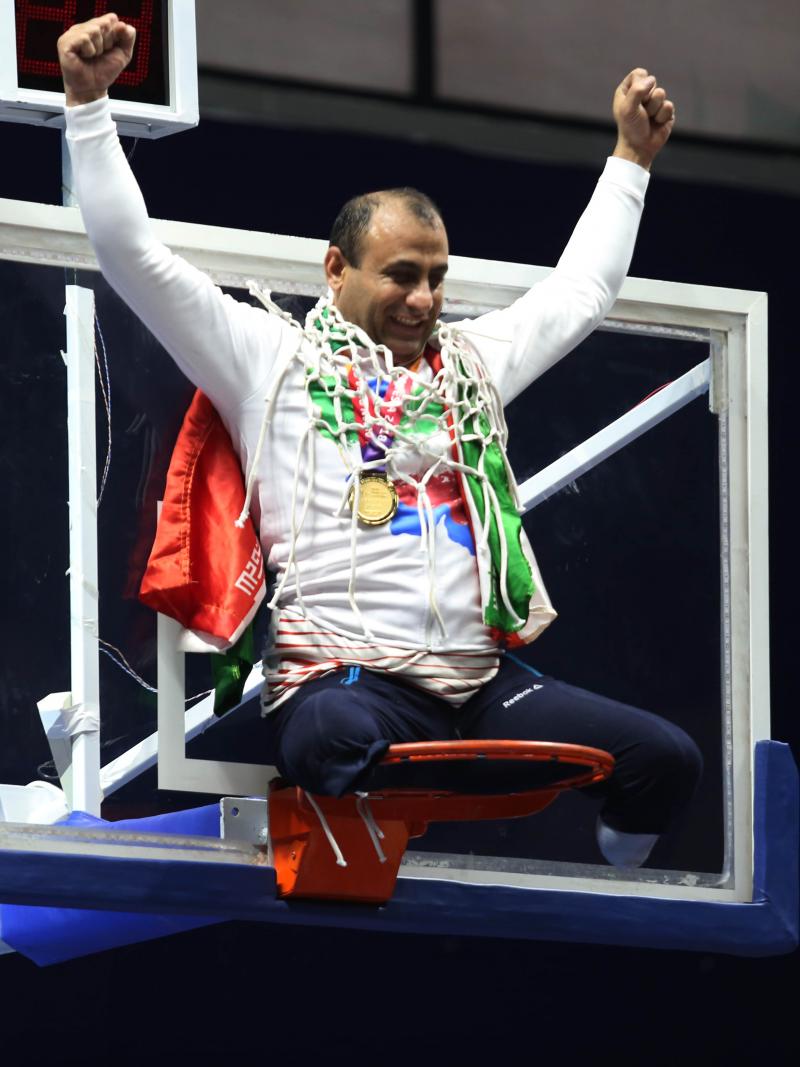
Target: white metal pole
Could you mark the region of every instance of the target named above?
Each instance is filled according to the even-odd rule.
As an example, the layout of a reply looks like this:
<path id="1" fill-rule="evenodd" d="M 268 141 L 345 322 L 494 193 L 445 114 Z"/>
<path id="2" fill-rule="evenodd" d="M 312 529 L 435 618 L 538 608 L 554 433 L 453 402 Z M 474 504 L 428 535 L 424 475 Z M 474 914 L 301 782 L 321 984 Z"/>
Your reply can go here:
<path id="1" fill-rule="evenodd" d="M 66 138 L 66 131 L 62 129 L 61 134 L 62 189 L 62 204 L 66 207 L 77 207 L 77 202 L 74 190 L 72 165 L 68 145 Z"/>
<path id="2" fill-rule="evenodd" d="M 709 389 L 710 375 L 710 360 L 706 360 L 593 435 L 519 486 L 519 497 L 523 512 L 527 512 L 606 459 Z"/>
<path id="3" fill-rule="evenodd" d="M 182 766 L 185 760 L 185 742 L 182 711 L 185 706 L 185 655 L 178 647 L 180 623 L 160 613 L 157 616 L 157 673 L 158 689 L 157 696 L 158 788 L 169 788 L 162 779 L 165 766 Z"/>
<path id="4" fill-rule="evenodd" d="M 92 290 L 69 284 L 66 288 L 68 438 L 69 446 L 70 602 L 71 676 L 72 705 L 75 710 L 70 727 L 72 738 L 72 808 L 99 816 L 101 799 L 100 782 L 98 595 L 94 353 L 94 294 Z"/>

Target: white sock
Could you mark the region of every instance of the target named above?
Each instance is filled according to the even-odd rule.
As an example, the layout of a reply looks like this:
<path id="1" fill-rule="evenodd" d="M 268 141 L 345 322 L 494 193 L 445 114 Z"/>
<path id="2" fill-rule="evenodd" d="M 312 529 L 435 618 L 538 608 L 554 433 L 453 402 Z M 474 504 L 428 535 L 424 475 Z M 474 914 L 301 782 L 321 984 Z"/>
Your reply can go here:
<path id="1" fill-rule="evenodd" d="M 598 817 L 596 825 L 596 836 L 598 844 L 603 855 L 610 864 L 619 867 L 638 867 L 645 862 L 658 838 L 658 834 L 642 834 L 628 833 L 615 830 L 608 826 Z"/>

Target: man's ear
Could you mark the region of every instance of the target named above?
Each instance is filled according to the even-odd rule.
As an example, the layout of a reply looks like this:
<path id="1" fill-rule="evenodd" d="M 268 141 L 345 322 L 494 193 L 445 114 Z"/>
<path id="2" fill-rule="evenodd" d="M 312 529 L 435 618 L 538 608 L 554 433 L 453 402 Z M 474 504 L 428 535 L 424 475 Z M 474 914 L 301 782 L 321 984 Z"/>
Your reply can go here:
<path id="1" fill-rule="evenodd" d="M 340 250 L 337 246 L 330 246 L 327 250 L 323 262 L 323 264 L 328 285 L 335 295 L 340 291 L 344 282 L 345 273 L 350 265 Z"/>

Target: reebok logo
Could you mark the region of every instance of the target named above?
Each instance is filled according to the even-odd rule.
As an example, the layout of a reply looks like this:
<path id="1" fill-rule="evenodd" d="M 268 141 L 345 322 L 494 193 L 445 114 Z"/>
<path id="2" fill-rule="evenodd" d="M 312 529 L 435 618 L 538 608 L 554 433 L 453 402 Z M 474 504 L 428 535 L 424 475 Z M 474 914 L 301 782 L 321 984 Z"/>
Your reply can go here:
<path id="1" fill-rule="evenodd" d="M 533 686 L 524 689 L 507 700 L 503 701 L 502 706 L 506 708 L 511 706 L 525 696 L 544 687 L 540 684 L 534 684 Z"/>

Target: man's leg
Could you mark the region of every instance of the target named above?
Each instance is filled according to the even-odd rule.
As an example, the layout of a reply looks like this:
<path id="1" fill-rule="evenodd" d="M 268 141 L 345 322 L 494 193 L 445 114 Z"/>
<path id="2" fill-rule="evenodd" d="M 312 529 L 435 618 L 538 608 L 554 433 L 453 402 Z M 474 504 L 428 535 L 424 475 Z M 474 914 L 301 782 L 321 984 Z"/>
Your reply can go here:
<path id="1" fill-rule="evenodd" d="M 637 866 L 644 861 L 658 836 L 665 831 L 674 817 L 691 799 L 702 772 L 702 757 L 694 742 L 681 729 L 655 715 L 541 675 L 506 657 L 497 676 L 463 707 L 458 725 L 459 735 L 466 739 L 538 740 L 586 745 L 610 752 L 615 757 L 615 769 L 608 781 L 584 790 L 586 794 L 604 797 L 597 831 L 598 843 L 606 859 L 619 866 Z"/>
<path id="2" fill-rule="evenodd" d="M 453 738 L 456 712 L 443 702 L 392 678 L 352 666 L 303 685 L 295 696 L 267 718 L 268 744 L 267 757 L 287 780 L 313 793 L 338 796 L 364 787 L 371 770 L 383 757 L 390 744 Z"/>

